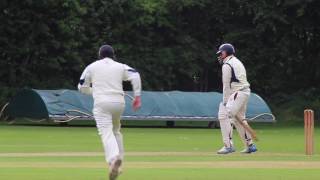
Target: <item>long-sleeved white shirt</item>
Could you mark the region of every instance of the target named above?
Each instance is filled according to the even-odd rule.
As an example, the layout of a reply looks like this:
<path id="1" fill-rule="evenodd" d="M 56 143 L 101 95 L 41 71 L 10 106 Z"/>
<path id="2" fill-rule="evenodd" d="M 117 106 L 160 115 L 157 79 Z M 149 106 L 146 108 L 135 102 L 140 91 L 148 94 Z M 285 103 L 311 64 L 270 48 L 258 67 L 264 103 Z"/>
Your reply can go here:
<path id="1" fill-rule="evenodd" d="M 101 100 L 101 101 L 120 102 L 124 102 L 124 94 L 122 82 L 125 81 L 131 81 L 132 86 L 133 88 L 134 96 L 141 96 L 141 79 L 139 73 L 134 69 L 125 64 L 117 62 L 112 59 L 108 58 L 103 58 L 105 59 L 98 60 L 92 63 L 86 67 L 81 76 L 79 81 L 78 88 L 80 92 L 88 94 L 92 92 L 93 97 L 95 103 Z"/>
<path id="2" fill-rule="evenodd" d="M 224 63 L 222 67 L 222 72 L 223 92 L 223 103 L 227 103 L 228 100 L 231 94 L 235 92 L 240 90 L 245 92 L 250 93 L 250 85 L 247 80 L 246 71 L 245 67 L 244 66 L 240 60 L 235 57 L 235 56 L 232 55 L 225 58 Z"/>

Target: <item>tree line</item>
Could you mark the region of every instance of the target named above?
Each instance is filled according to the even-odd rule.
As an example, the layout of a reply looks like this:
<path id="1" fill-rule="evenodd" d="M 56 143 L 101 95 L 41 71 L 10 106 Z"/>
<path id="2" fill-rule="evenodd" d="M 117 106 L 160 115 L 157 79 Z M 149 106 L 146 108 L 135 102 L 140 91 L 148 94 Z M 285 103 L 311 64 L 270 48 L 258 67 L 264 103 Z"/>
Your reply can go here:
<path id="1" fill-rule="evenodd" d="M 312 0 L 151 0 L 28 0 L 21 1 L 14 0 L 1 0 L 0 5 L 0 70 L 0 101 L 4 101 L 19 89 L 26 87 L 41 89 L 48 89 L 75 88 L 80 74 L 85 66 L 97 59 L 98 48 L 103 44 L 110 44 L 114 46 L 117 56 L 117 60 L 136 68 L 141 74 L 143 81 L 144 90 L 221 91 L 221 67 L 217 64 L 215 52 L 220 43 L 228 42 L 234 44 L 236 48 L 236 55 L 246 66 L 249 80 L 253 91 L 269 99 L 285 99 L 296 93 L 300 93 L 312 96 L 320 92 L 319 88 L 320 70 L 320 24 L 320 1 Z"/>

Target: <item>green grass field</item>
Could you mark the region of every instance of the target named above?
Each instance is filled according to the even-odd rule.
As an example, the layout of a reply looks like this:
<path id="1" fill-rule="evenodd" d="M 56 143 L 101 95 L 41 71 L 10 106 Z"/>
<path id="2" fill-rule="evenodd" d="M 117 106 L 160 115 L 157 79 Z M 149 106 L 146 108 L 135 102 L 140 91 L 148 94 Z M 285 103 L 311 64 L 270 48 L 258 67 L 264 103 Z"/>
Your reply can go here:
<path id="1" fill-rule="evenodd" d="M 158 180 L 162 179 L 177 180 L 221 179 L 240 180 L 257 179 L 262 180 L 313 179 L 320 179 L 320 144 L 316 142 L 320 135 L 317 128 L 315 137 L 316 147 L 315 155 L 311 156 L 304 155 L 304 132 L 302 126 L 289 126 L 273 124 L 269 125 L 254 125 L 260 139 L 257 143 L 259 150 L 256 154 L 244 155 L 237 152 L 230 155 L 216 155 L 215 151 L 221 147 L 220 129 L 190 128 L 123 128 L 125 141 L 126 155 L 124 166 L 124 172 L 118 180 Z M 105 162 L 101 143 L 95 127 L 69 127 L 47 126 L 16 126 L 0 125 L 0 179 L 8 180 L 61 180 L 107 180 L 107 167 Z M 235 140 L 237 151 L 242 150 L 242 145 L 235 131 Z"/>

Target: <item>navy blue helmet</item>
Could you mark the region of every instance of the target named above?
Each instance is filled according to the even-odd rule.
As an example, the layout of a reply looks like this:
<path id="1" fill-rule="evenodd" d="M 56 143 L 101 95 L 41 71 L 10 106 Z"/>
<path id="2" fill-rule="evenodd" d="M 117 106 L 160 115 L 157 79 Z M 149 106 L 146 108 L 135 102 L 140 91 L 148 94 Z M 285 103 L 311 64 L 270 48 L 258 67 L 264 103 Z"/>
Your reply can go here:
<path id="1" fill-rule="evenodd" d="M 232 44 L 226 43 L 224 44 L 222 44 L 219 48 L 216 54 L 220 54 L 223 50 L 224 51 L 228 54 L 226 55 L 230 55 L 235 54 L 235 50 Z"/>
<path id="2" fill-rule="evenodd" d="M 107 57 L 110 58 L 114 59 L 115 55 L 114 54 L 114 48 L 113 50 L 112 46 L 108 45 L 104 45 L 100 47 L 99 52 L 99 59 L 102 59 Z"/>

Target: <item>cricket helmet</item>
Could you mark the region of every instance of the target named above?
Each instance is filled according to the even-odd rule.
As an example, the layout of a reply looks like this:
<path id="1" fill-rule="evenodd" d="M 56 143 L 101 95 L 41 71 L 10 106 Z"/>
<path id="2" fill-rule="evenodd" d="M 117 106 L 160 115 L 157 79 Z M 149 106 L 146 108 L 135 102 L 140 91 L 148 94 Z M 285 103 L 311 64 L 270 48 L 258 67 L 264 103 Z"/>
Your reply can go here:
<path id="1" fill-rule="evenodd" d="M 227 43 L 220 45 L 220 46 L 216 54 L 220 54 L 223 50 L 224 51 L 228 54 L 226 55 L 229 55 L 235 54 L 235 49 L 233 45 L 228 43 Z"/>
<path id="2" fill-rule="evenodd" d="M 99 58 L 102 59 L 107 57 L 110 58 L 114 59 L 115 55 L 114 52 L 114 48 L 113 50 L 112 46 L 108 45 L 102 45 L 99 50 Z"/>

